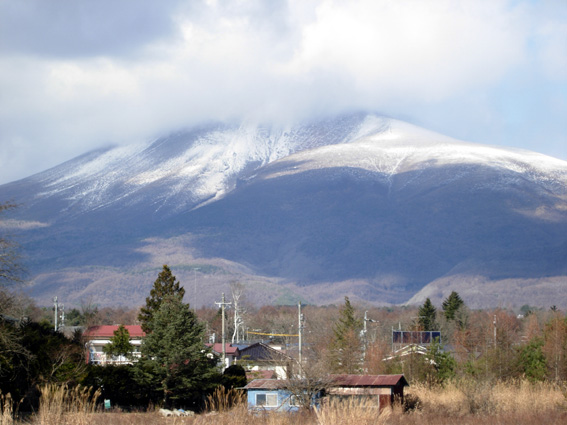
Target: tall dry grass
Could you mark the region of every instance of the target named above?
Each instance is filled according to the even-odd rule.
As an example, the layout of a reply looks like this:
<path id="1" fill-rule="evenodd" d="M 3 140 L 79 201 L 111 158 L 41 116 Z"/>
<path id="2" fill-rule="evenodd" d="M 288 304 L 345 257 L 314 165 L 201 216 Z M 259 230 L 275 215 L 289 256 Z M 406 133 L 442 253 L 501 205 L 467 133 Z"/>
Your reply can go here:
<path id="1" fill-rule="evenodd" d="M 210 412 L 214 411 L 217 412 L 222 412 L 227 411 L 237 406 L 246 405 L 247 399 L 246 394 L 243 390 L 231 389 L 227 389 L 223 386 L 218 386 L 211 395 L 207 396 L 206 405 L 206 409 Z"/>
<path id="2" fill-rule="evenodd" d="M 312 425 L 317 423 L 312 412 L 297 413 L 277 412 L 249 412 L 245 404 L 241 404 L 233 408 L 228 411 L 220 412 L 215 411 L 196 416 L 192 425 L 292 425 Z"/>
<path id="3" fill-rule="evenodd" d="M 352 425 L 362 425 L 387 424 L 393 414 L 393 410 L 389 408 L 383 409 L 380 414 L 376 402 L 360 401 L 352 399 L 347 401 L 333 401 L 320 407 L 319 409 L 315 410 L 315 415 L 317 420 L 317 424 L 324 425 L 333 425 L 337 424 Z M 396 413 L 399 414 L 401 409 Z"/>
<path id="4" fill-rule="evenodd" d="M 283 413 L 250 414 L 244 404 L 211 416 L 201 415 L 195 418 L 195 425 L 342 425 L 364 425 L 368 424 L 405 425 L 477 425 L 491 424 L 506 425 L 532 424 L 545 425 L 567 424 L 567 386 L 549 382 L 533 384 L 526 380 L 520 380 L 492 384 L 470 380 L 448 382 L 444 387 L 433 387 L 422 384 L 415 384 L 406 390 L 406 399 L 413 399 L 417 408 L 405 414 L 401 406 L 383 410 L 380 415 L 375 407 L 369 407 L 354 400 L 340 403 L 332 402 L 313 412 L 287 414 Z"/>
<path id="5" fill-rule="evenodd" d="M 14 404 L 11 396 L 9 393 L 5 395 L 0 392 L 0 425 L 12 425 L 15 423 L 14 418 Z"/>
<path id="6" fill-rule="evenodd" d="M 532 383 L 526 380 L 517 380 L 497 383 L 479 382 L 472 380 L 451 381 L 442 387 L 433 387 L 418 383 L 411 386 L 407 392 L 409 396 L 418 397 L 421 411 L 427 413 L 437 413 L 441 415 L 450 417 L 472 415 L 499 415 L 511 413 L 518 414 L 544 414 L 552 411 L 567 412 L 567 390 L 564 384 L 558 384 L 550 382 Z"/>
<path id="7" fill-rule="evenodd" d="M 25 423 L 33 425 L 78 425 L 102 423 L 106 425 L 336 425 L 360 425 L 373 424 L 396 425 L 447 425 L 457 423 L 461 425 L 483 425 L 487 423 L 501 425 L 536 424 L 540 425 L 567 424 L 567 386 L 550 383 L 535 384 L 520 380 L 491 385 L 472 381 L 453 381 L 442 387 L 432 387 L 415 383 L 406 392 L 408 399 L 420 400 L 415 409 L 405 414 L 400 406 L 383 410 L 380 415 L 377 409 L 353 401 L 324 403 L 319 410 L 299 413 L 269 412 L 252 414 L 248 410 L 242 393 L 219 390 L 209 398 L 208 404 L 210 411 L 192 418 L 163 418 L 156 412 L 141 413 L 95 412 L 95 402 L 100 394 L 84 388 L 69 389 L 65 387 L 49 386 L 43 388 L 39 411 Z M 0 425 L 24 425 L 12 419 L 12 404 L 8 396 L 0 396 Z"/>
<path id="8" fill-rule="evenodd" d="M 85 425 L 93 423 L 93 416 L 96 410 L 96 402 L 102 393 L 98 390 L 93 392 L 91 388 L 81 387 L 69 388 L 65 385 L 48 384 L 41 388 L 40 406 L 38 412 L 32 419 L 32 424 L 51 425 Z"/>
<path id="9" fill-rule="evenodd" d="M 558 409 L 563 411 L 567 411 L 567 385 L 548 382 L 531 383 L 525 379 L 508 383 L 499 383 L 494 386 L 493 393 L 494 403 L 498 412 L 502 412 L 506 413 L 513 412 L 539 412 L 543 413 Z"/>

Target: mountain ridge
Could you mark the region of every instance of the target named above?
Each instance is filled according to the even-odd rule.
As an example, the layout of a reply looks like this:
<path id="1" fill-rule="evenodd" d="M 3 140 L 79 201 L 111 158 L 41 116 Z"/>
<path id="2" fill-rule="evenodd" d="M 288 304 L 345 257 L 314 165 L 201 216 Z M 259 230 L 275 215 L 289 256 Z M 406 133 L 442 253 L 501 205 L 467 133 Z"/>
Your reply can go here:
<path id="1" fill-rule="evenodd" d="M 156 270 L 163 263 L 178 268 L 180 280 L 202 282 L 199 293 L 194 289 L 193 303 L 208 304 L 235 279 L 256 287 L 254 298 L 263 302 L 297 299 L 315 303 L 339 302 L 345 294 L 360 302 L 381 303 L 421 302 L 426 294 L 444 294 L 447 280 L 469 297 L 469 304 L 488 299 L 467 288 L 467 282 L 509 282 L 497 288 L 513 302 L 519 302 L 506 287 L 523 280 L 530 289 L 547 283 L 548 300 L 567 292 L 567 220 L 567 162 L 532 152 L 463 142 L 400 121 L 375 115 L 354 114 L 286 128 L 213 124 L 174 133 L 146 144 L 106 149 L 88 153 L 45 172 L 0 187 L 0 197 L 24 204 L 13 215 L 22 245 L 29 256 L 32 295 L 43 301 L 66 290 L 72 303 L 86 297 L 117 302 L 112 294 L 131 293 L 129 298 L 120 303 L 140 305 L 152 281 L 149 271 L 129 292 L 129 276 L 137 270 Z M 75 278 L 84 283 L 71 290 Z M 265 287 L 266 294 L 259 294 L 258 287 Z"/>

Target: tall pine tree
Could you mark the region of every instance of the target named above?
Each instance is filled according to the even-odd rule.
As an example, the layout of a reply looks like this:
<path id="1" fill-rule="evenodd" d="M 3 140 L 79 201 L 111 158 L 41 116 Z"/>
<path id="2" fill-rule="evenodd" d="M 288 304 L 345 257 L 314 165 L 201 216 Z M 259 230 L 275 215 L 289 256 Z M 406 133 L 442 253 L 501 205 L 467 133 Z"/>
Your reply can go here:
<path id="1" fill-rule="evenodd" d="M 355 311 L 350 302 L 349 298 L 345 296 L 345 303 L 339 314 L 339 318 L 335 324 L 333 331 L 334 337 L 331 344 L 330 357 L 330 362 L 331 370 L 336 373 L 347 373 L 352 374 L 360 372 L 362 357 L 361 342 L 359 336 L 362 326 L 362 320 L 355 317 Z"/>
<path id="2" fill-rule="evenodd" d="M 155 282 L 151 291 L 150 292 L 150 297 L 146 297 L 146 306 L 141 308 L 138 318 L 141 324 L 143 331 L 149 334 L 152 330 L 152 319 L 154 314 L 160 307 L 163 301 L 167 297 L 174 297 L 182 301 L 185 291 L 167 265 L 163 265 L 163 268 Z"/>
<path id="3" fill-rule="evenodd" d="M 431 302 L 430 298 L 427 298 L 423 305 L 419 307 L 418 314 L 418 321 L 423 331 L 432 331 L 437 330 L 436 315 L 436 309 Z"/>
<path id="4" fill-rule="evenodd" d="M 445 316 L 448 321 L 454 320 L 456 312 L 463 306 L 464 306 L 464 302 L 458 294 L 457 292 L 454 291 L 443 301 L 442 306 Z"/>
<path id="5" fill-rule="evenodd" d="M 135 365 L 135 372 L 138 383 L 157 390 L 162 400 L 154 400 L 154 402 L 163 402 L 165 406 L 182 407 L 198 410 L 206 394 L 212 390 L 221 377 L 216 366 L 216 361 L 204 344 L 204 337 L 205 327 L 197 318 L 193 311 L 177 297 L 169 296 L 164 299 L 158 310 L 154 312 L 152 320 L 152 332 L 144 338 L 141 348 L 141 358 Z"/>

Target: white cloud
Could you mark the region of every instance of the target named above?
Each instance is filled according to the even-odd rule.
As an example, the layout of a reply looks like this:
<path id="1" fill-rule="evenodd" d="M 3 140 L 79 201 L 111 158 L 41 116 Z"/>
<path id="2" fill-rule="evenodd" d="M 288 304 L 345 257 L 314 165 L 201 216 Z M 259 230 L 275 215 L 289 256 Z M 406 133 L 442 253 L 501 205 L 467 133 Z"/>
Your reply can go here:
<path id="1" fill-rule="evenodd" d="M 567 5 L 562 1 L 543 6 L 526 1 L 472 0 L 391 1 L 387 0 L 317 1 L 171 1 L 157 7 L 155 2 L 136 2 L 117 7 L 115 2 L 103 2 L 96 8 L 87 2 L 55 7 L 51 1 L 32 1 L 11 9 L 3 2 L 0 53 L 0 181 L 23 177 L 107 142 L 125 143 L 147 138 L 204 120 L 249 118 L 286 120 L 353 109 L 370 109 L 405 118 L 456 136 L 482 137 L 477 128 L 487 122 L 486 142 L 505 138 L 497 132 L 521 134 L 493 100 L 504 93 L 518 102 L 535 105 L 553 121 L 565 110 L 565 103 L 557 102 L 557 95 L 547 94 L 535 98 L 530 94 L 543 85 L 555 84 L 559 91 L 567 86 L 565 55 Z M 546 125 L 550 140 L 559 140 L 558 125 Z M 533 126 L 541 117 L 525 114 L 520 121 Z M 55 33 L 48 30 L 57 16 L 60 27 Z M 18 19 L 33 31 L 22 31 Z"/>
<path id="2" fill-rule="evenodd" d="M 429 2 L 417 1 L 393 2 L 357 1 L 340 3 L 328 1 L 322 4 L 317 11 L 317 19 L 304 27 L 302 41 L 297 55 L 291 63 L 291 70 L 299 74 L 332 72 L 352 80 L 360 93 L 368 93 L 386 105 L 402 96 L 413 101 L 438 101 L 475 87 L 496 82 L 513 66 L 522 60 L 524 37 L 515 12 L 503 13 L 501 2 L 457 2 L 451 1 Z"/>

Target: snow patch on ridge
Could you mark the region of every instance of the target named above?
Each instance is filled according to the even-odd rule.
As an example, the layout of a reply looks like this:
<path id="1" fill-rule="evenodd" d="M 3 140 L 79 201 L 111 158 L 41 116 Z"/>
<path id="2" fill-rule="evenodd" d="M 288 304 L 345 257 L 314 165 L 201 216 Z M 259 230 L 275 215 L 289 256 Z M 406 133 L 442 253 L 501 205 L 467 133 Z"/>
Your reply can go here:
<path id="1" fill-rule="evenodd" d="M 192 208 L 197 205 L 219 199 L 235 188 L 238 179 L 271 178 L 312 169 L 339 167 L 371 171 L 392 190 L 396 176 L 409 171 L 416 172 L 432 167 L 448 165 L 463 166 L 463 172 L 443 177 L 447 179 L 458 179 L 469 172 L 471 165 L 482 165 L 510 171 L 506 179 L 526 179 L 557 188 L 557 181 L 567 180 L 567 162 L 532 152 L 479 145 L 459 141 L 405 122 L 370 114 L 348 116 L 295 127 L 277 128 L 246 124 L 239 126 L 219 126 L 174 134 L 150 143 L 120 147 L 81 157 L 39 175 L 44 190 L 39 194 L 40 198 L 57 196 L 67 200 L 75 211 L 91 210 L 118 203 L 130 205 L 150 195 L 158 210 L 167 204 L 172 209 Z M 270 166 L 262 172 L 261 168 L 279 161 L 287 161 L 294 166 L 274 168 Z M 409 180 L 399 184 L 407 185 Z"/>
<path id="2" fill-rule="evenodd" d="M 102 154 L 96 158 L 82 165 L 69 174 L 63 175 L 57 180 L 47 185 L 48 187 L 57 186 L 67 181 L 73 180 L 77 180 L 83 177 L 90 177 L 106 171 L 109 169 L 115 169 L 120 166 L 124 165 L 123 161 L 135 157 L 146 148 L 146 145 L 132 145 L 130 146 L 116 147 Z M 127 170 L 123 170 L 124 174 Z"/>
<path id="3" fill-rule="evenodd" d="M 546 190 L 561 191 L 567 190 L 558 186 L 557 181 L 567 181 L 567 162 L 532 152 L 463 142 L 395 120 L 389 120 L 378 133 L 352 141 L 347 144 L 327 146 L 297 153 L 284 159 L 294 166 L 267 169 L 262 177 L 266 179 L 301 173 L 310 169 L 337 168 L 349 167 L 362 169 L 376 173 L 376 178 L 386 184 L 391 193 L 395 176 L 412 171 L 415 175 L 412 179 L 404 182 L 397 189 L 401 189 L 417 179 L 422 170 L 452 165 L 452 174 L 445 174 L 441 183 L 446 184 L 461 179 L 474 170 L 476 166 L 490 167 L 507 173 L 499 173 L 498 181 L 487 181 L 476 189 L 501 190 L 524 179 L 538 184 Z"/>

